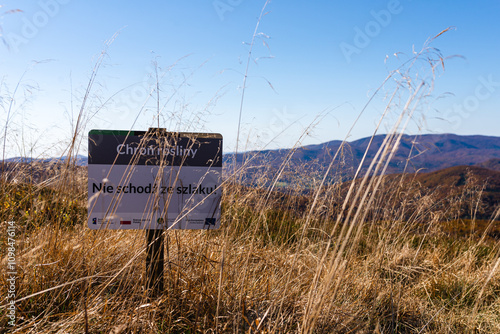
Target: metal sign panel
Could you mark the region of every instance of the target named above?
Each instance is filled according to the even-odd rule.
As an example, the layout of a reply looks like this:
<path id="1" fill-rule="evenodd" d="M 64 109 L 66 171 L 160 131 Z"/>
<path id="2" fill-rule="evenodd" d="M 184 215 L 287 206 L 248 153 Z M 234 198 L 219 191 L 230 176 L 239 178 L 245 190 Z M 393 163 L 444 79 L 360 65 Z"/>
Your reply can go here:
<path id="1" fill-rule="evenodd" d="M 220 227 L 220 204 L 222 193 L 220 186 L 222 173 L 222 138 L 221 134 L 203 133 L 180 133 L 166 132 L 161 129 L 152 129 L 148 132 L 139 131 L 90 130 L 89 134 L 88 165 L 88 201 L 89 205 L 88 226 L 93 229 L 215 229 Z"/>

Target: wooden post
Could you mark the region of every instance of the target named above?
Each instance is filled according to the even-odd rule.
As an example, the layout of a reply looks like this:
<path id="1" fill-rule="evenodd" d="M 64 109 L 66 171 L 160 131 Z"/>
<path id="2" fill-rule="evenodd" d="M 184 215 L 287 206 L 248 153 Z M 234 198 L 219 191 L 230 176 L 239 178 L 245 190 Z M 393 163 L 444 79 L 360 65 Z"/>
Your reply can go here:
<path id="1" fill-rule="evenodd" d="M 147 252 L 146 259 L 146 288 L 149 298 L 153 299 L 158 297 L 163 293 L 164 285 L 164 243 L 163 230 L 153 229 L 148 229 L 146 232 Z"/>

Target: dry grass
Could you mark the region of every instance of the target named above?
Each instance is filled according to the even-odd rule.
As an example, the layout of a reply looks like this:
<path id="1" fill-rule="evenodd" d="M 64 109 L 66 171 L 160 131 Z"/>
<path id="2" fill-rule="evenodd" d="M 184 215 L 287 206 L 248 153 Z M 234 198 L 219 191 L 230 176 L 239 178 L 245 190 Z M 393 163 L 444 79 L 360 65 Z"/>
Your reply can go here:
<path id="1" fill-rule="evenodd" d="M 452 215 L 434 211 L 435 202 L 431 195 L 426 199 L 419 198 L 418 186 L 395 187 L 399 179 L 383 186 L 375 210 L 346 247 L 336 273 L 331 273 L 332 264 L 325 260 L 338 253 L 337 244 L 342 233 L 341 226 L 350 226 L 343 221 L 332 235 L 328 234 L 337 225 L 334 218 L 339 212 L 338 202 L 331 201 L 331 207 L 312 208 L 313 198 L 269 192 L 228 183 L 224 190 L 222 229 L 215 231 L 166 231 L 165 293 L 152 303 L 144 291 L 145 236 L 143 231 L 94 231 L 85 227 L 86 216 L 84 187 L 58 189 L 56 179 L 46 184 L 2 183 L 1 237 L 4 244 L 7 220 L 16 221 L 18 248 L 17 326 L 13 329 L 20 333 L 84 333 L 86 322 L 90 333 L 117 333 L 274 332 L 279 333 L 302 332 L 323 333 L 378 332 L 419 333 L 496 332 L 500 330 L 499 303 L 500 276 L 494 269 L 500 251 L 495 240 L 464 232 L 450 236 L 446 222 Z M 403 206 L 391 208 L 390 198 L 402 197 L 410 202 L 414 199 L 419 203 L 411 208 Z M 320 197 L 333 198 L 328 194 L 340 190 L 333 187 L 325 190 Z M 9 329 L 4 316 L 1 327 Z M 2 291 L 7 285 L 5 281 L 1 285 Z"/>

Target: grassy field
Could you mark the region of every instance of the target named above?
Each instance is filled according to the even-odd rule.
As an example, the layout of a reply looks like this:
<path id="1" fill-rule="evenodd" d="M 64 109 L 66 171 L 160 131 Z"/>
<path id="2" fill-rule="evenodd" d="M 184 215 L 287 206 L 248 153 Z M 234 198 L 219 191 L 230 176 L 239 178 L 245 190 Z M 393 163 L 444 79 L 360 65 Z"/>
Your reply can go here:
<path id="1" fill-rule="evenodd" d="M 145 290 L 145 235 L 143 231 L 94 231 L 86 227 L 87 202 L 85 169 L 66 165 L 42 176 L 34 183 L 24 176 L 2 181 L 0 195 L 1 244 L 6 245 L 10 225 L 15 225 L 16 293 L 16 326 L 8 326 L 9 317 L 2 316 L 0 326 L 3 332 L 32 333 L 325 333 L 491 333 L 500 331 L 500 276 L 496 270 L 499 262 L 499 247 L 494 235 L 499 222 L 460 219 L 461 204 L 450 205 L 463 197 L 448 198 L 445 206 L 441 194 L 422 194 L 419 183 L 401 177 L 383 178 L 361 178 L 345 186 L 325 186 L 306 196 L 298 187 L 285 193 L 227 183 L 223 190 L 222 229 L 210 231 L 165 231 L 165 292 L 160 298 L 150 301 Z M 465 191 L 468 201 L 477 201 L 479 194 L 474 184 Z M 4 273 L 0 287 L 2 296 L 7 296 L 8 276 Z M 8 247 L 2 247 L 2 272 L 6 273 Z M 19 165 L 15 170 L 19 173 L 30 165 Z M 6 304 L 1 311 L 7 314 Z"/>

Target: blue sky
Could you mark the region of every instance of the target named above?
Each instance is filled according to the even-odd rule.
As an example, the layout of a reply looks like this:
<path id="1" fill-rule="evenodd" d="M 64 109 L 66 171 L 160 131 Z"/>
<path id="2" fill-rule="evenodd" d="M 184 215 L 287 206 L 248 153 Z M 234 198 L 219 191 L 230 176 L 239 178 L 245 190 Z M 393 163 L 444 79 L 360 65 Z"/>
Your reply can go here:
<path id="1" fill-rule="evenodd" d="M 132 1 L 20 0 L 4 2 L 0 21 L 4 43 L 0 47 L 0 62 L 2 78 L 0 121 L 2 125 L 2 145 L 10 98 L 14 97 L 7 130 L 7 156 L 32 155 L 56 156 L 62 154 L 68 142 L 95 64 L 104 49 L 106 54 L 97 74 L 85 107 L 83 135 L 91 129 L 144 129 L 158 124 L 156 74 L 159 78 L 160 125 L 174 131 L 202 131 L 223 133 L 226 153 L 235 149 L 243 79 L 252 35 L 265 2 L 254 0 Z M 412 56 L 412 50 L 420 50 L 426 41 L 448 27 L 455 27 L 432 42 L 445 57 L 459 55 L 445 61 L 445 70 L 438 73 L 433 92 L 422 104 L 421 110 L 410 124 L 408 133 L 442 133 L 498 135 L 500 97 L 499 36 L 500 1 L 467 2 L 463 1 L 398 0 L 382 1 L 274 1 L 266 5 L 266 14 L 260 22 L 248 74 L 243 107 L 239 149 L 291 147 L 300 139 L 302 144 L 314 144 L 344 138 L 370 96 L 397 65 Z M 370 104 L 352 131 L 349 141 L 371 135 L 387 102 L 384 98 L 394 86 L 387 86 Z M 380 131 L 385 132 L 395 120 L 393 115 L 385 121 Z M 85 153 L 85 137 L 80 152 Z M 399 52 L 399 60 L 392 55 Z"/>

